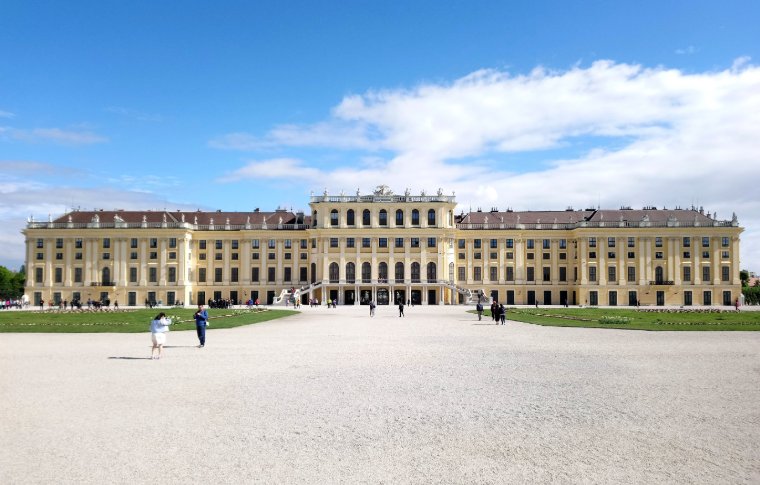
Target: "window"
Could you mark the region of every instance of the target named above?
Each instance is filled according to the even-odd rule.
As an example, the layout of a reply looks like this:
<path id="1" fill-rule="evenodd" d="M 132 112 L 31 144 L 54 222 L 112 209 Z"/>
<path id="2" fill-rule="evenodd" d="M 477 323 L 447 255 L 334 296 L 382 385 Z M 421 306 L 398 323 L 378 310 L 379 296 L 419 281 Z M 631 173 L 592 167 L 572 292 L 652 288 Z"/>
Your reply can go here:
<path id="1" fill-rule="evenodd" d="M 369 210 L 365 209 L 362 213 L 362 224 L 365 226 L 370 226 L 371 222 L 371 215 Z"/>
<path id="2" fill-rule="evenodd" d="M 154 260 L 158 259 L 157 258 L 157 252 L 155 251 L 153 251 L 149 253 L 149 259 Z"/>
<path id="3" fill-rule="evenodd" d="M 534 241 L 533 239 L 529 239 L 526 241 L 526 245 L 527 249 L 534 249 Z"/>
<path id="4" fill-rule="evenodd" d="M 431 226 L 435 226 L 436 224 L 436 214 L 434 209 L 429 209 L 428 212 L 428 225 Z"/>
<path id="5" fill-rule="evenodd" d="M 477 281 L 482 281 L 482 268 L 479 267 L 475 267 L 474 270 L 474 280 Z"/>
<path id="6" fill-rule="evenodd" d="M 307 249 L 307 240 L 305 239 L 301 239 L 300 242 L 300 248 L 303 249 Z"/>
<path id="7" fill-rule="evenodd" d="M 514 253 L 512 252 L 507 252 L 506 255 L 506 259 L 510 260 L 513 259 L 514 259 Z"/>
<path id="8" fill-rule="evenodd" d="M 683 281 L 686 282 L 690 282 L 691 280 L 691 267 L 689 266 L 684 266 L 683 269 Z"/>
<path id="9" fill-rule="evenodd" d="M 74 269 L 74 283 L 82 283 L 82 271 L 83 271 L 81 267 L 77 267 L 75 268 Z M 136 281 L 136 271 L 135 273 L 135 277 L 134 281 Z M 129 268 L 132 269 L 136 270 L 136 268 Z"/>
<path id="10" fill-rule="evenodd" d="M 395 265 L 395 279 L 397 283 L 403 283 L 404 279 L 404 263 L 398 261 Z"/>
<path id="11" fill-rule="evenodd" d="M 427 247 L 430 248 L 435 248 L 437 239 L 436 237 L 428 237 L 427 240 Z"/>
<path id="12" fill-rule="evenodd" d="M 414 238 L 414 237 L 410 239 L 410 245 L 412 248 L 416 248 L 420 247 L 420 239 L 418 238 Z"/>
<path id="13" fill-rule="evenodd" d="M 534 276 L 535 270 L 533 267 L 528 267 L 527 270 L 527 278 L 526 276 L 527 281 L 534 281 L 535 279 L 535 274 Z"/>
<path id="14" fill-rule="evenodd" d="M 491 239 L 490 242 L 490 248 L 493 249 L 498 249 L 498 240 L 496 239 Z"/>
<path id="15" fill-rule="evenodd" d="M 472 242 L 474 243 L 474 248 L 477 249 L 481 249 L 481 239 L 476 239 Z"/>
<path id="16" fill-rule="evenodd" d="M 510 266 L 509 266 L 507 267 L 506 268 L 506 280 L 509 281 L 514 281 L 514 268 Z"/>
<path id="17" fill-rule="evenodd" d="M 362 263 L 362 282 L 365 283 L 370 283 L 371 281 L 371 266 L 369 262 L 366 262 Z"/>
<path id="18" fill-rule="evenodd" d="M 333 209 L 330 214 L 330 222 L 331 226 L 338 226 L 339 224 L 339 215 L 337 210 Z"/>
<path id="19" fill-rule="evenodd" d="M 412 212 L 412 225 L 417 226 L 420 224 L 419 215 L 419 210 L 415 209 L 413 209 Z"/>
<path id="20" fill-rule="evenodd" d="M 689 248 L 691 245 L 691 238 L 689 237 L 683 237 L 682 244 L 683 247 L 685 248 Z"/>
<path id="21" fill-rule="evenodd" d="M 77 238 L 76 240 L 75 238 L 75 248 L 78 249 L 82 249 L 83 247 L 83 241 L 81 238 Z M 136 245 L 133 247 L 137 247 Z M 133 240 L 136 241 L 136 239 Z"/>
<path id="22" fill-rule="evenodd" d="M 710 278 L 710 267 L 708 266 L 703 266 L 702 269 L 702 281 L 705 282 L 709 282 Z"/>
<path id="23" fill-rule="evenodd" d="M 686 259 L 690 259 L 691 256 L 690 251 L 684 251 L 683 254 L 683 258 Z"/>
<path id="24" fill-rule="evenodd" d="M 465 249 L 466 245 L 466 243 L 465 239 L 458 239 L 458 248 L 461 249 Z"/>
<path id="25" fill-rule="evenodd" d="M 157 238 L 150 238 L 149 241 L 149 247 L 154 249 L 158 247 L 157 242 Z"/>
<path id="26" fill-rule="evenodd" d="M 175 267 L 168 267 L 168 282 L 172 283 L 176 283 L 177 279 L 177 268 Z"/>
<path id="27" fill-rule="evenodd" d="M 276 257 L 275 253 L 268 253 L 268 259 L 271 260 L 275 260 L 276 258 Z"/>
<path id="28" fill-rule="evenodd" d="M 329 265 L 328 271 L 330 284 L 331 283 L 338 283 L 339 281 L 339 267 L 338 263 L 334 262 Z"/>
<path id="29" fill-rule="evenodd" d="M 258 239 L 254 239 L 251 241 L 251 245 L 252 249 L 259 249 L 260 247 L 260 242 Z"/>
<path id="30" fill-rule="evenodd" d="M 306 260 L 307 258 L 307 254 L 305 253 L 300 253 L 300 259 L 302 260 Z M 301 280 L 304 281 L 306 280 Z"/>
<path id="31" fill-rule="evenodd" d="M 702 258 L 704 259 L 708 259 L 710 258 L 710 254 L 709 251 L 703 251 L 702 254 Z"/>
<path id="32" fill-rule="evenodd" d="M 589 269 L 589 281 L 594 282 L 598 281 L 597 280 L 597 269 L 595 266 L 591 266 L 587 269 Z"/>
<path id="33" fill-rule="evenodd" d="M 110 253 L 103 253 L 102 255 L 102 259 L 107 260 L 111 259 L 110 258 Z"/>
<path id="34" fill-rule="evenodd" d="M 563 266 L 564 267 L 559 267 L 559 281 L 562 282 L 566 282 L 567 280 L 567 268 Z"/>
<path id="35" fill-rule="evenodd" d="M 436 263 L 432 262 L 431 262 L 427 264 L 427 278 L 428 282 L 433 282 L 437 280 L 437 268 Z"/>
<path id="36" fill-rule="evenodd" d="M 616 238 L 614 237 L 608 237 L 608 241 L 607 244 L 609 248 L 613 248 L 616 247 Z"/>
<path id="37" fill-rule="evenodd" d="M 333 248 L 338 248 L 339 244 L 337 236 L 332 238 L 330 238 L 330 247 Z"/>
<path id="38" fill-rule="evenodd" d="M 388 225 L 388 221 L 387 212 L 385 209 L 381 209 L 379 213 L 379 225 L 382 226 L 386 226 Z"/>
<path id="39" fill-rule="evenodd" d="M 627 281 L 630 282 L 635 282 L 636 280 L 636 270 L 634 266 L 631 266 L 627 267 Z"/>
<path id="40" fill-rule="evenodd" d="M 252 268 L 251 279 L 252 282 L 258 282 L 260 281 L 259 272 L 260 274 L 259 268 Z"/>
<path id="41" fill-rule="evenodd" d="M 200 250 L 204 250 L 207 249 L 207 241 L 205 240 L 199 240 L 199 248 Z"/>
<path id="42" fill-rule="evenodd" d="M 708 237 L 702 237 L 702 247 L 709 247 L 710 245 L 710 238 Z"/>
<path id="43" fill-rule="evenodd" d="M 635 246 L 635 238 L 633 237 L 628 237 L 627 243 L 627 247 L 630 248 L 634 248 Z"/>
<path id="44" fill-rule="evenodd" d="M 388 279 L 388 270 L 387 263 L 383 262 L 381 262 L 378 266 L 378 282 L 383 283 L 387 283 Z"/>
<path id="45" fill-rule="evenodd" d="M 560 239 L 559 242 L 559 248 L 562 250 L 567 249 L 567 240 L 565 239 Z"/>
<path id="46" fill-rule="evenodd" d="M 729 251 L 722 251 L 721 253 L 721 257 L 724 261 L 725 260 L 730 258 L 729 253 Z"/>
<path id="47" fill-rule="evenodd" d="M 655 259 L 663 259 L 663 252 L 659 251 L 655 252 Z"/>
<path id="48" fill-rule="evenodd" d="M 177 238 L 169 238 L 169 248 L 177 248 Z M 237 249 L 236 245 L 237 243 L 237 241 L 233 241 L 233 245 L 234 249 Z"/>
<path id="49" fill-rule="evenodd" d="M 175 252 L 169 252 L 168 255 L 168 259 L 171 260 L 176 260 L 177 258 L 177 253 Z M 233 255 L 233 259 L 236 259 L 237 253 L 236 253 L 234 254 Z"/>
<path id="50" fill-rule="evenodd" d="M 465 259 L 465 254 L 464 252 L 460 252 L 459 254 L 458 252 L 458 259 L 463 260 Z"/>
<path id="51" fill-rule="evenodd" d="M 458 267 L 458 281 L 465 281 L 466 279 L 466 268 L 464 267 Z"/>
<path id="52" fill-rule="evenodd" d="M 157 268 L 155 267 L 150 267 L 149 270 L 149 277 L 148 281 L 151 283 L 156 283 L 157 281 Z"/>
<path id="53" fill-rule="evenodd" d="M 388 239 L 384 237 L 382 237 L 378 239 L 378 246 L 381 248 L 387 248 L 388 246 Z"/>
<path id="54" fill-rule="evenodd" d="M 61 268 L 55 268 L 54 277 L 54 282 L 57 283 L 62 283 L 63 279 L 63 269 Z"/>
<path id="55" fill-rule="evenodd" d="M 292 268 L 288 267 L 284 267 L 284 281 L 287 282 L 291 282 L 292 280 Z M 235 270 L 236 269 L 233 269 L 233 275 Z M 236 281 L 238 280 L 234 280 L 232 281 Z"/>
<path id="56" fill-rule="evenodd" d="M 616 252 L 612 251 L 609 251 L 607 257 L 610 259 L 615 259 L 616 255 Z"/>
<path id="57" fill-rule="evenodd" d="M 529 260 L 533 260 L 534 258 L 534 253 L 527 253 L 527 259 Z"/>
<path id="58" fill-rule="evenodd" d="M 252 253 L 252 260 L 259 260 L 260 258 L 260 253 Z M 206 258 L 201 258 L 204 259 Z M 203 254 L 202 256 L 204 256 Z"/>
<path id="59" fill-rule="evenodd" d="M 110 248 L 110 238 L 103 238 L 102 245 L 103 248 L 106 249 Z"/>
<path id="60" fill-rule="evenodd" d="M 726 282 L 730 281 L 730 268 L 731 267 L 723 265 L 721 269 L 721 281 Z"/>
<path id="61" fill-rule="evenodd" d="M 58 260 L 63 260 L 63 253 L 61 252 L 57 252 L 56 255 L 55 259 Z"/>
<path id="62" fill-rule="evenodd" d="M 292 249 L 292 240 L 290 239 L 285 239 L 284 241 L 284 245 L 285 249 Z M 233 249 L 237 249 L 236 242 L 237 241 L 233 241 Z"/>
<path id="63" fill-rule="evenodd" d="M 44 240 L 40 238 L 39 237 L 36 241 L 36 247 L 42 249 L 40 248 L 44 248 Z"/>
<path id="64" fill-rule="evenodd" d="M 346 247 L 349 248 L 354 248 L 355 246 L 355 239 L 351 237 L 346 239 Z"/>
<path id="65" fill-rule="evenodd" d="M 498 280 L 498 268 L 496 267 L 490 267 L 489 270 L 489 277 L 490 281 L 495 282 L 499 281 Z"/>
<path id="66" fill-rule="evenodd" d="M 396 226 L 403 226 L 404 224 L 404 217 L 403 212 L 401 209 L 397 209 L 395 213 L 395 222 Z"/>
<path id="67" fill-rule="evenodd" d="M 39 260 L 43 260 L 44 258 L 44 254 L 40 252 L 36 253 L 36 259 Z"/>
<path id="68" fill-rule="evenodd" d="M 35 268 L 35 283 L 41 284 L 44 280 L 43 275 L 44 277 L 43 268 Z"/>
<path id="69" fill-rule="evenodd" d="M 543 239 L 542 242 L 542 248 L 545 249 L 550 249 L 551 247 L 551 243 L 550 239 Z"/>
<path id="70" fill-rule="evenodd" d="M 567 253 L 563 252 L 561 253 L 559 253 L 559 259 L 562 260 L 566 260 L 567 258 Z"/>
<path id="71" fill-rule="evenodd" d="M 551 280 L 551 275 L 550 277 L 551 272 L 550 271 L 550 267 L 543 267 L 542 270 L 542 281 L 547 282 Z"/>
<path id="72" fill-rule="evenodd" d="M 355 224 L 355 213 L 353 209 L 349 209 L 347 212 L 347 225 L 352 226 L 356 225 Z"/>
<path id="73" fill-rule="evenodd" d="M 396 238 L 395 239 L 395 247 L 399 248 L 403 248 L 404 246 L 404 238 L 398 237 Z"/>
<path id="74" fill-rule="evenodd" d="M 480 252 L 475 252 L 473 256 L 474 256 L 474 259 L 478 260 L 482 259 L 482 253 Z"/>
<path id="75" fill-rule="evenodd" d="M 596 259 L 597 255 L 596 256 L 596 251 L 590 251 L 589 254 L 589 259 Z"/>
<path id="76" fill-rule="evenodd" d="M 662 237 L 656 237 L 655 240 L 655 247 L 661 247 L 663 246 L 663 242 Z"/>
<path id="77" fill-rule="evenodd" d="M 722 237 L 721 242 L 722 247 L 729 247 L 730 243 L 730 238 L 728 237 Z"/>
<path id="78" fill-rule="evenodd" d="M 512 239 L 506 239 L 506 248 L 509 249 L 513 249 L 514 247 L 514 240 Z"/>
<path id="79" fill-rule="evenodd" d="M 490 259 L 494 260 L 498 258 L 498 253 L 496 252 L 490 252 L 489 255 Z"/>
<path id="80" fill-rule="evenodd" d="M 616 267 L 614 266 L 609 266 L 608 269 L 608 281 L 612 282 L 616 281 L 617 276 L 616 275 Z"/>
<path id="81" fill-rule="evenodd" d="M 550 253 L 542 253 L 542 259 L 546 260 L 550 259 Z"/>
<path id="82" fill-rule="evenodd" d="M 56 248 L 59 249 L 63 248 L 63 239 L 61 238 L 57 238 L 56 241 Z"/>
<path id="83" fill-rule="evenodd" d="M 275 249 L 276 247 L 276 242 L 274 239 L 270 239 L 269 241 L 268 239 L 268 248 L 271 249 Z"/>
<path id="84" fill-rule="evenodd" d="M 138 279 L 138 268 L 136 267 L 130 267 L 129 270 L 129 282 L 132 283 L 137 283 Z M 76 268 L 79 269 L 80 275 L 80 279 L 81 277 L 81 268 Z M 75 272 L 75 276 L 76 278 L 76 274 Z M 205 272 L 204 275 L 205 277 Z"/>
<path id="85" fill-rule="evenodd" d="M 218 252 L 216 253 L 215 254 L 215 260 L 220 261 L 223 259 L 223 254 L 219 252 Z"/>
<path id="86" fill-rule="evenodd" d="M 597 246 L 596 237 L 589 237 L 588 239 L 588 243 L 590 248 L 594 248 Z"/>
<path id="87" fill-rule="evenodd" d="M 370 248 L 371 246 L 371 239 L 366 237 L 362 238 L 362 247 L 365 248 Z"/>
<path id="88" fill-rule="evenodd" d="M 350 262 L 346 264 L 346 279 L 347 283 L 354 283 L 355 281 L 356 276 L 355 271 L 355 264 L 351 262 Z"/>
<path id="89" fill-rule="evenodd" d="M 635 252 L 630 251 L 627 253 L 627 257 L 630 259 L 635 259 Z"/>
<path id="90" fill-rule="evenodd" d="M 292 260 L 292 253 L 287 252 L 289 253 L 284 253 L 284 259 L 287 260 Z M 236 254 L 233 254 L 233 256 L 236 256 Z M 234 258 L 232 259 L 236 259 L 238 258 Z"/>
<path id="91" fill-rule="evenodd" d="M 272 283 L 274 283 L 276 279 L 276 268 L 274 267 L 270 267 L 266 269 L 268 269 L 267 282 Z"/>

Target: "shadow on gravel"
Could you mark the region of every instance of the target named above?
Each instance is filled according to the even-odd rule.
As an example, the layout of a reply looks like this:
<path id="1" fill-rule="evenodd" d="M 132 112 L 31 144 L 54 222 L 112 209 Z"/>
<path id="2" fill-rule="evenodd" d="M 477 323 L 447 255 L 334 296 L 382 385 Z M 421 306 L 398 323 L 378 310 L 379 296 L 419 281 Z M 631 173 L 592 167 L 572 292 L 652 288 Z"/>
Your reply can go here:
<path id="1" fill-rule="evenodd" d="M 153 360 L 149 357 L 136 357 L 116 356 L 111 356 L 107 358 L 109 359 L 128 360 Z"/>

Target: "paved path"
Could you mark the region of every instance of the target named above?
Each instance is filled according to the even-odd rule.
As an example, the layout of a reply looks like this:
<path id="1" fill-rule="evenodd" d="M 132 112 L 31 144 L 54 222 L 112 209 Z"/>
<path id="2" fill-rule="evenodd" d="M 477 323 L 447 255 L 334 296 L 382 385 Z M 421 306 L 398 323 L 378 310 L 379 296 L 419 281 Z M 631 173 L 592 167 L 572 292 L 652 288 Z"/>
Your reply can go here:
<path id="1" fill-rule="evenodd" d="M 370 320 L 367 308 L 309 309 L 294 317 L 242 328 L 209 331 L 207 348 L 197 349 L 194 332 L 170 332 L 164 359 L 148 361 L 150 334 L 0 334 L 0 483 L 515 483 L 536 482 L 655 483 L 760 483 L 760 332 L 652 332 L 538 327 L 525 324 L 487 325 L 458 307 L 413 307 L 402 320 L 393 307 L 379 307 L 377 316 Z"/>

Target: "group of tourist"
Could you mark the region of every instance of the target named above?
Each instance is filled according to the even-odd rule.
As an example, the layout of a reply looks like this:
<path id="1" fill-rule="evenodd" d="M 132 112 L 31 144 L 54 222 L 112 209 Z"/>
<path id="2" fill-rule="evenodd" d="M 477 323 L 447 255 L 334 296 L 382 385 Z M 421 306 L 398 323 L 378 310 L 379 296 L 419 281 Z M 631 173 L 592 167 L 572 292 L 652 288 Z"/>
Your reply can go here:
<path id="1" fill-rule="evenodd" d="M 506 318 L 506 309 L 503 304 L 499 304 L 496 300 L 493 300 L 490 307 L 492 319 L 497 325 L 504 325 Z M 482 304 L 479 300 L 476 306 L 476 310 L 478 317 L 478 321 L 482 320 L 484 308 Z"/>
<path id="2" fill-rule="evenodd" d="M 12 309 L 13 308 L 17 309 L 21 309 L 29 304 L 21 300 L 11 299 L 6 299 L 4 300 L 0 300 L 0 310 Z"/>

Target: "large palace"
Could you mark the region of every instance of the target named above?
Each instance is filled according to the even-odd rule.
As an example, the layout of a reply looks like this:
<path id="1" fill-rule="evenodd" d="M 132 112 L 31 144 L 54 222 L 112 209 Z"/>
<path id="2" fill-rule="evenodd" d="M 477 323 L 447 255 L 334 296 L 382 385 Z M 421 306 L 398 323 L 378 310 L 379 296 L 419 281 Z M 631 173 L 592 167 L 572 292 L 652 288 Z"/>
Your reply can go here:
<path id="1" fill-rule="evenodd" d="M 26 293 L 34 304 L 91 299 L 132 306 L 158 301 L 163 305 L 188 304 L 224 299 L 239 303 L 253 299 L 270 305 L 297 298 L 303 302 L 337 300 L 339 305 L 390 304 L 399 300 L 424 305 L 470 303 L 480 298 L 492 298 L 509 305 L 731 305 L 740 295 L 739 237 L 742 230 L 735 218 L 721 221 L 700 209 L 645 209 L 534 211 L 480 211 L 456 214 L 455 195 L 393 194 L 383 185 L 371 195 L 320 195 L 310 197 L 311 214 L 281 210 L 270 212 L 104 211 L 73 211 L 49 222 L 29 221 L 25 230 L 27 281 Z"/>

